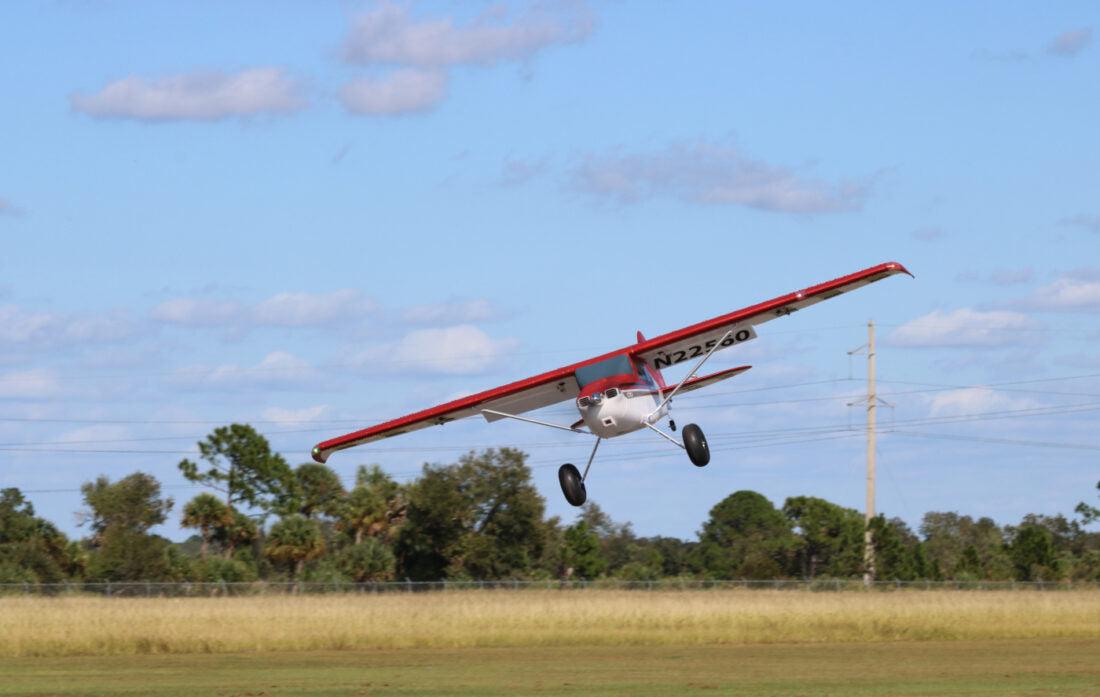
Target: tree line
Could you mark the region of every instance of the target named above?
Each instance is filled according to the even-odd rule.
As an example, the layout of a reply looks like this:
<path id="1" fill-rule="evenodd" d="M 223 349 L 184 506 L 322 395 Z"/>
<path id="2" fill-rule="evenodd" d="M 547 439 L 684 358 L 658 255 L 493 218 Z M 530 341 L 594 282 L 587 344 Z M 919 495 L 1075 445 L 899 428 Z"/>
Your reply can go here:
<path id="1" fill-rule="evenodd" d="M 546 515 L 545 502 L 534 486 L 525 453 L 507 447 L 468 454 L 451 464 L 425 464 L 418 478 L 399 485 L 377 465 L 359 466 L 354 486 L 346 488 L 333 470 L 317 462 L 291 467 L 251 426 L 235 424 L 213 430 L 199 445 L 201 463 L 183 460 L 178 467 L 187 479 L 208 489 L 183 504 L 181 524 L 195 533 L 183 544 L 151 533 L 176 506 L 153 476 L 139 471 L 113 482 L 105 475 L 83 485 L 85 538 L 72 540 L 34 512 L 32 504 L 14 487 L 0 490 L 0 583 L 53 583 L 65 581 L 225 581 L 284 580 L 331 581 L 551 579 L 620 579 L 707 578 L 711 579 L 854 578 L 864 574 L 864 514 L 812 496 L 789 497 L 780 508 L 756 491 L 736 491 L 712 508 L 695 540 L 636 536 L 630 523 L 616 522 L 591 501 L 571 523 Z M 1100 509 L 1081 502 L 1072 518 L 1028 514 L 1015 526 L 951 512 L 928 512 L 915 532 L 901 519 L 878 516 L 871 521 L 876 577 L 882 580 L 1100 580 L 1100 534 L 1085 529 L 1100 518 Z"/>

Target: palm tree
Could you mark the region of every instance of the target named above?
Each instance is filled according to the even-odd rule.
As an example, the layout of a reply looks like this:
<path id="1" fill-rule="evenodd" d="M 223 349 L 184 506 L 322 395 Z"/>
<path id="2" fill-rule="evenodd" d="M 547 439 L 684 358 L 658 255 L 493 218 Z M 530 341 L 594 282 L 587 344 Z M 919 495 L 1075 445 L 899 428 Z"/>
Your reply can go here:
<path id="1" fill-rule="evenodd" d="M 300 514 L 292 514 L 282 519 L 273 526 L 269 534 L 265 554 L 274 562 L 292 564 L 292 579 L 297 577 L 303 569 L 305 562 L 320 557 L 325 552 L 325 545 L 320 528 L 316 521 L 310 520 Z"/>
<path id="2" fill-rule="evenodd" d="M 336 524 L 337 529 L 349 529 L 355 532 L 355 545 L 360 544 L 364 536 L 389 539 L 397 525 L 403 521 L 406 507 L 399 485 L 376 465 L 360 466 L 357 475 L 357 486 L 343 498 L 337 510 L 340 519 Z"/>
<path id="3" fill-rule="evenodd" d="M 202 540 L 200 550 L 200 558 L 205 560 L 210 542 L 213 538 L 217 529 L 222 526 L 227 518 L 227 509 L 224 503 L 212 494 L 203 492 L 197 495 L 184 506 L 181 524 L 186 528 L 195 528 L 199 530 Z"/>
<path id="4" fill-rule="evenodd" d="M 356 544 L 345 548 L 338 558 L 338 567 L 358 582 L 375 581 L 384 581 L 392 578 L 395 565 L 395 559 L 391 550 L 376 537 L 372 537 L 366 544 Z"/>
<path id="5" fill-rule="evenodd" d="M 222 524 L 216 531 L 216 538 L 223 546 L 225 559 L 231 559 L 237 546 L 243 544 L 247 544 L 257 537 L 257 530 L 255 522 L 252 518 L 242 513 L 234 508 L 229 512 Z"/>

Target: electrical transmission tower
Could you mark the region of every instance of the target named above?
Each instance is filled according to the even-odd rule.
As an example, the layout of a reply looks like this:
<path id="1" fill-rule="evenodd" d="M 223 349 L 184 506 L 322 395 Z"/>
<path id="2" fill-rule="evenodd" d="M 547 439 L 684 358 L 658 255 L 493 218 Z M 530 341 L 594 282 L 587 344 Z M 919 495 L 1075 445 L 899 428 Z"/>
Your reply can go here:
<path id="1" fill-rule="evenodd" d="M 868 587 L 873 583 L 875 576 L 874 542 L 871 522 L 875 515 L 876 465 L 875 459 L 876 417 L 876 408 L 879 404 L 891 406 L 877 397 L 875 387 L 875 348 L 874 321 L 869 321 L 868 326 L 868 343 L 848 353 L 849 355 L 866 354 L 868 358 L 868 393 L 865 399 L 851 403 L 847 406 L 867 405 L 867 415 L 866 440 L 867 444 L 866 463 L 866 495 L 864 549 L 864 582 Z"/>

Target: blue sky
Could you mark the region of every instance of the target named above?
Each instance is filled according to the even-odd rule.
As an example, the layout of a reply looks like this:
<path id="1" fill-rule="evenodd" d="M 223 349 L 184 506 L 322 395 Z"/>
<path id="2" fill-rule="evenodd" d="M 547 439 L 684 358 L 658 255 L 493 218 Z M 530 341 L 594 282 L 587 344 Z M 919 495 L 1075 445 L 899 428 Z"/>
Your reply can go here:
<path id="1" fill-rule="evenodd" d="M 1100 399 L 1100 138 L 1100 53 L 1093 36 L 1100 12 L 1094 3 L 767 4 L 680 2 L 54 2 L 4 3 L 0 24 L 0 480 L 25 490 L 38 511 L 78 536 L 79 486 L 101 474 L 153 473 L 180 505 L 196 493 L 175 467 L 212 428 L 236 421 L 254 424 L 295 465 L 322 439 L 630 344 L 637 329 L 655 335 L 886 261 L 901 261 L 917 278 L 897 277 L 761 327 L 756 341 L 715 355 L 718 366 L 753 364 L 746 375 L 675 400 L 678 423 L 699 422 L 711 440 L 714 462 L 701 471 L 656 435 L 634 434 L 602 446 L 588 486 L 590 498 L 643 535 L 694 536 L 712 506 L 735 489 L 757 489 L 779 504 L 788 496 L 813 495 L 863 509 L 863 409 L 846 406 L 864 392 L 865 358 L 846 354 L 865 343 L 869 319 L 877 323 L 880 412 L 878 509 L 916 525 L 926 510 L 954 510 L 1011 524 L 1027 512 L 1070 514 L 1078 501 L 1095 499 Z M 469 420 L 334 455 L 329 464 L 350 481 L 358 464 L 376 462 L 404 481 L 429 462 L 450 462 L 472 448 L 512 446 L 526 450 L 551 514 L 573 518 L 556 484 L 560 462 L 585 462 L 590 441 L 524 424 Z M 542 415 L 565 424 L 575 419 L 565 404 Z"/>

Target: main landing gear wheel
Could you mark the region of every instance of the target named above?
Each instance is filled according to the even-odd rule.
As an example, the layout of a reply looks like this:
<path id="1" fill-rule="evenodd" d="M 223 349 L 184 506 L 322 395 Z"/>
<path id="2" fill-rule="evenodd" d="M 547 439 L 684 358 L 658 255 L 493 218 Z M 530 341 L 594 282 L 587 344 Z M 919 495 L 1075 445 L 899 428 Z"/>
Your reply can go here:
<path id="1" fill-rule="evenodd" d="M 559 480 L 566 500 L 573 506 L 580 506 L 585 503 L 587 497 L 585 485 L 577 468 L 572 464 L 567 463 L 561 466 L 559 470 Z"/>
<path id="2" fill-rule="evenodd" d="M 710 459 L 709 448 L 705 437 L 700 427 L 695 424 L 688 424 L 682 429 L 684 446 L 693 464 L 698 467 L 702 467 L 708 464 Z"/>

